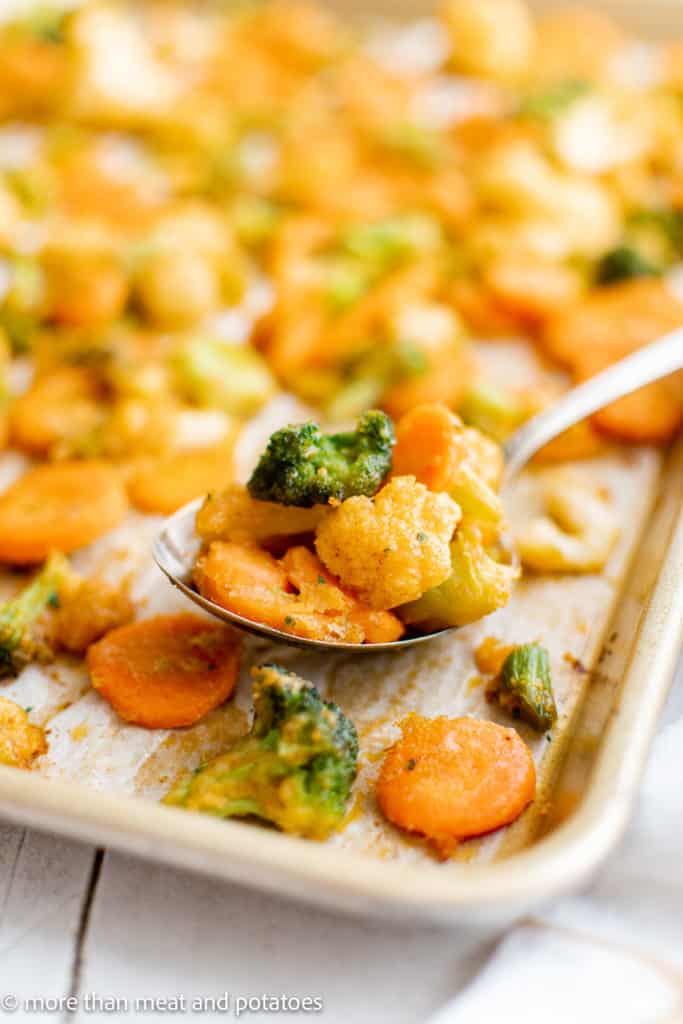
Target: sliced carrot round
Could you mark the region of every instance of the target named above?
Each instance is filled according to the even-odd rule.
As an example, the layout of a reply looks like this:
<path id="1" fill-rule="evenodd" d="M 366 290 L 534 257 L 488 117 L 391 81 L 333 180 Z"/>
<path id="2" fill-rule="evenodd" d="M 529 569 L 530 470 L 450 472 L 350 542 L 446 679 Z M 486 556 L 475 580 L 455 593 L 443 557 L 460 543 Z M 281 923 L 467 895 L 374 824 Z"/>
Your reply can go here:
<path id="1" fill-rule="evenodd" d="M 393 824 L 408 831 L 423 834 L 441 853 L 448 853 L 459 840 L 484 834 L 514 821 L 535 797 L 535 767 L 530 751 L 515 730 L 487 721 L 465 717 L 454 719 L 443 717 L 429 719 L 411 714 L 402 724 L 402 737 L 388 752 L 383 763 L 377 787 L 377 797 L 381 810 Z"/>
<path id="2" fill-rule="evenodd" d="M 251 545 L 243 545 L 233 542 L 213 542 L 195 565 L 194 580 L 201 594 L 217 604 L 249 620 L 302 637 L 343 642 L 362 642 L 363 634 L 359 626 L 354 626 L 346 615 L 329 615 L 320 610 L 319 602 L 312 600 L 310 593 L 298 594 L 293 591 L 284 567 L 267 552 Z"/>
<path id="3" fill-rule="evenodd" d="M 163 456 L 142 467 L 133 475 L 128 484 L 128 491 L 132 504 L 142 512 L 159 515 L 169 515 L 196 498 L 206 495 L 210 491 L 226 487 L 234 477 L 234 466 L 232 456 L 232 444 L 224 444 L 208 448 Z"/>
<path id="4" fill-rule="evenodd" d="M 415 407 L 401 418 L 396 427 L 396 442 L 392 459 L 392 474 L 396 476 L 412 475 L 431 490 L 436 491 L 447 490 L 458 464 L 464 458 L 461 424 L 460 420 L 444 405 L 437 403 L 425 403 Z"/>
<path id="5" fill-rule="evenodd" d="M 52 550 L 70 552 L 95 540 L 119 524 L 127 514 L 128 502 L 124 487 L 117 472 L 106 463 L 95 461 L 77 461 L 41 465 L 30 470 L 0 495 L 0 561 L 12 564 L 29 564 L 43 561 Z"/>
<path id="6" fill-rule="evenodd" d="M 173 728 L 192 725 L 230 697 L 235 687 L 239 672 L 241 640 L 238 634 L 227 627 L 187 613 L 149 618 L 114 630 L 87 650 L 87 664 L 94 687 L 125 721 L 148 728 Z"/>

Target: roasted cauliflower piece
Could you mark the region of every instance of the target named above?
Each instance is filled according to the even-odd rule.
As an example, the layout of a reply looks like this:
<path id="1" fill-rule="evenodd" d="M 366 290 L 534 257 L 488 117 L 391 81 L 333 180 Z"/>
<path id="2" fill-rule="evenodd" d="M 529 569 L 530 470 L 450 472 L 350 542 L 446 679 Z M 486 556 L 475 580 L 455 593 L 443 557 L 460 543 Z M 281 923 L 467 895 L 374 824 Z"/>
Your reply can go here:
<path id="1" fill-rule="evenodd" d="M 463 626 L 480 619 L 506 604 L 520 573 L 515 566 L 498 562 L 484 545 L 480 529 L 474 525 L 465 522 L 457 531 L 450 548 L 451 560 L 451 571 L 445 581 L 416 600 L 398 609 L 398 613 L 406 624 L 417 627 L 422 633 L 445 628 Z"/>
<path id="2" fill-rule="evenodd" d="M 40 727 L 30 723 L 27 712 L 13 701 L 0 696 L 0 764 L 6 765 L 22 769 L 30 769 L 35 758 L 47 752 L 47 745 L 43 731 Z"/>
<path id="3" fill-rule="evenodd" d="M 54 614 L 53 625 L 56 643 L 70 653 L 83 654 L 89 646 L 110 631 L 131 621 L 134 615 L 134 606 L 129 594 L 126 580 L 117 586 L 97 577 L 83 578 L 73 573 L 59 590 L 59 606 Z"/>
<path id="4" fill-rule="evenodd" d="M 523 565 L 538 572 L 588 573 L 600 571 L 605 565 L 618 538 L 619 530 L 617 515 L 608 501 L 577 477 L 567 472 L 558 472 L 549 477 L 544 488 L 545 514 L 531 519 L 517 531 L 517 544 Z"/>
<path id="5" fill-rule="evenodd" d="M 281 505 L 271 502 L 257 500 L 251 497 L 243 485 L 232 482 L 222 491 L 209 493 L 196 516 L 196 531 L 203 541 L 246 541 L 258 543 L 277 537 L 293 536 L 312 532 L 326 513 L 326 506 L 316 506 L 309 508 Z"/>
<path id="6" fill-rule="evenodd" d="M 416 599 L 445 580 L 450 572 L 449 543 L 460 517 L 460 508 L 446 493 L 432 493 L 412 476 L 394 477 L 373 499 L 364 496 L 353 496 L 325 516 L 317 528 L 316 548 L 322 561 L 344 586 L 352 589 L 374 609 L 389 609 Z"/>

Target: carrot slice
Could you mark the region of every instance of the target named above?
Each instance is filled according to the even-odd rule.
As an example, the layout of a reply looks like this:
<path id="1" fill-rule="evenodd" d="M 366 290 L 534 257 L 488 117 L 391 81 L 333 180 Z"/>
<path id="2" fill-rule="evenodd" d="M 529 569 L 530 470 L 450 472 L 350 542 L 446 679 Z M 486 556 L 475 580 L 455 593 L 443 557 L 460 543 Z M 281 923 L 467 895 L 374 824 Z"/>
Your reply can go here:
<path id="1" fill-rule="evenodd" d="M 454 719 L 443 717 L 428 719 L 411 714 L 401 723 L 402 737 L 388 752 L 383 762 L 377 787 L 377 798 L 381 809 L 390 822 L 402 829 L 424 835 L 442 856 L 447 856 L 460 840 L 484 834 L 513 822 L 535 797 L 535 767 L 530 751 L 515 730 L 486 721 L 466 717 Z"/>
<path id="2" fill-rule="evenodd" d="M 353 627 L 345 615 L 325 615 L 306 594 L 300 595 L 293 592 L 284 569 L 271 554 L 254 546 L 217 541 L 210 544 L 208 551 L 198 559 L 194 573 L 194 580 L 201 594 L 217 604 L 252 621 L 299 636 L 314 639 L 353 642 L 360 642 L 364 639 L 359 627 Z"/>
<path id="3" fill-rule="evenodd" d="M 434 492 L 447 490 L 457 465 L 464 455 L 461 439 L 461 421 L 443 405 L 436 403 L 426 403 L 416 407 L 402 417 L 396 427 L 396 442 L 392 459 L 392 475 L 398 476 L 411 475 Z"/>
<path id="4" fill-rule="evenodd" d="M 399 617 L 388 611 L 372 609 L 339 585 L 339 581 L 324 566 L 317 555 L 304 546 L 297 546 L 288 549 L 281 561 L 289 580 L 299 592 L 300 596 L 322 612 L 340 612 L 346 615 L 350 622 L 361 629 L 367 643 L 389 642 L 400 638 L 406 630 Z"/>
<path id="5" fill-rule="evenodd" d="M 600 433 L 629 442 L 661 444 L 671 440 L 683 424 L 683 387 L 678 394 L 673 381 L 657 381 L 625 397 L 601 410 L 591 418 L 591 423 Z M 598 349 L 589 349 L 577 356 L 575 364 L 575 377 L 578 383 L 584 381 L 607 367 L 613 361 Z"/>
<path id="6" fill-rule="evenodd" d="M 126 515 L 128 503 L 124 487 L 117 472 L 105 463 L 94 460 L 45 464 L 30 470 L 0 495 L 0 561 L 12 564 L 28 564 L 40 562 L 53 550 L 70 552 L 95 540 L 119 524 Z"/>
<path id="7" fill-rule="evenodd" d="M 87 664 L 94 687 L 125 721 L 148 728 L 174 728 L 192 725 L 221 704 L 233 693 L 239 673 L 241 642 L 239 635 L 229 628 L 187 613 L 149 618 L 114 630 L 87 650 Z"/>
<path id="8" fill-rule="evenodd" d="M 128 482 L 128 491 L 131 502 L 137 509 L 148 514 L 169 515 L 194 499 L 206 494 L 211 490 L 222 489 L 232 481 L 234 474 L 232 443 L 209 448 L 163 456 L 141 467 Z"/>

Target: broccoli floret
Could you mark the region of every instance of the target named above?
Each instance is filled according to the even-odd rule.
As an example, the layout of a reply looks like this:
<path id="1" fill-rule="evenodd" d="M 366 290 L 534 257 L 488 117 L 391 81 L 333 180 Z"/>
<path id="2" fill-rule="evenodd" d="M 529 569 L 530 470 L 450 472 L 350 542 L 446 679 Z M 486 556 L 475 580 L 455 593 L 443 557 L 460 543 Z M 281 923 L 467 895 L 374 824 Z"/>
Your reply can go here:
<path id="1" fill-rule="evenodd" d="M 323 434 L 318 425 L 312 422 L 282 428 L 272 435 L 247 485 L 251 496 L 259 500 L 304 507 L 327 503 L 331 499 L 342 501 L 354 495 L 373 496 L 390 469 L 395 436 L 391 419 L 382 411 L 372 410 L 360 417 L 355 431 L 329 435 Z"/>
<path id="2" fill-rule="evenodd" d="M 533 412 L 521 393 L 489 382 L 479 381 L 474 384 L 465 395 L 457 410 L 464 421 L 501 443 L 509 437 Z"/>
<path id="3" fill-rule="evenodd" d="M 178 390 L 183 398 L 202 407 L 219 408 L 231 414 L 240 416 L 251 414 L 266 402 L 274 390 L 274 381 L 266 364 L 260 355 L 251 348 L 231 344 L 215 339 L 197 336 L 188 341 L 172 356 L 172 365 Z"/>
<path id="4" fill-rule="evenodd" d="M 519 573 L 515 567 L 497 561 L 489 552 L 483 542 L 480 530 L 476 526 L 463 525 L 456 532 L 451 545 L 451 557 L 452 573 L 444 582 L 423 594 L 420 598 L 397 609 L 398 616 L 406 623 L 423 632 L 430 632 L 446 628 L 463 626 L 479 620 L 507 603 Z"/>
<path id="5" fill-rule="evenodd" d="M 670 264 L 678 260 L 683 253 L 683 215 L 680 210 L 664 207 L 634 209 L 628 216 L 626 222 L 626 238 L 643 254 L 656 263 Z"/>
<path id="6" fill-rule="evenodd" d="M 30 348 L 31 340 L 43 315 L 46 290 L 44 272 L 35 259 L 27 256 L 14 256 L 8 259 L 9 271 L 8 287 L 0 306 L 0 324 L 9 337 L 13 350 L 20 353 Z"/>
<path id="7" fill-rule="evenodd" d="M 340 237 L 338 247 L 341 254 L 358 259 L 380 271 L 388 269 L 414 254 L 435 248 L 440 240 L 440 230 L 437 223 L 429 216 L 416 214 L 408 215 L 391 217 L 372 222 L 357 224 L 345 230 Z"/>
<path id="8" fill-rule="evenodd" d="M 68 17 L 68 12 L 50 4 L 38 4 L 23 18 L 19 22 L 15 23 L 18 28 L 35 39 L 44 42 L 59 45 L 63 44 L 66 39 L 65 35 Z"/>
<path id="9" fill-rule="evenodd" d="M 265 664 L 252 670 L 254 681 L 254 720 L 250 733 L 226 752 L 179 782 L 165 798 L 165 803 L 207 813 L 221 818 L 251 816 L 273 823 L 284 831 L 323 840 L 341 824 L 357 769 L 358 742 L 354 725 L 333 702 L 323 702 L 316 689 L 292 672 L 273 664 Z"/>
<path id="10" fill-rule="evenodd" d="M 43 568 L 30 584 L 15 598 L 0 606 L 0 677 L 17 675 L 32 660 L 44 660 L 52 653 L 41 629 L 41 620 L 50 607 L 57 604 L 59 597 L 59 589 L 70 574 L 68 563 L 63 554 L 57 553 L 49 557 Z"/>
<path id="11" fill-rule="evenodd" d="M 610 250 L 602 256 L 597 265 L 595 272 L 596 283 L 600 285 L 606 285 L 638 277 L 653 276 L 659 276 L 663 271 L 634 247 L 627 245 L 620 245 Z"/>
<path id="12" fill-rule="evenodd" d="M 508 655 L 490 693 L 504 710 L 525 721 L 537 731 L 544 731 L 552 727 L 557 717 L 557 711 L 553 691 L 550 664 L 547 649 L 537 644 L 531 643 L 518 646 Z"/>

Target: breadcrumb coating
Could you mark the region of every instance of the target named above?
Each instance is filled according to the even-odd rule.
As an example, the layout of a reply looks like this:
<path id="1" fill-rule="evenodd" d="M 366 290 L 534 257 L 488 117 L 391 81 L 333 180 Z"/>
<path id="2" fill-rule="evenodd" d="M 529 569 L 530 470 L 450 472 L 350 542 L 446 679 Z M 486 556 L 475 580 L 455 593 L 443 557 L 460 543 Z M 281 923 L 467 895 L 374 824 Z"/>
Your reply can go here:
<path id="1" fill-rule="evenodd" d="M 29 769 L 34 759 L 47 751 L 47 743 L 42 729 L 30 723 L 26 711 L 14 702 L 4 697 L 0 697 L 0 763 L 6 765 L 23 769 Z"/>
<path id="2" fill-rule="evenodd" d="M 322 561 L 340 580 L 344 586 L 352 589 L 374 609 L 388 609 L 415 599 L 447 578 L 451 570 L 449 543 L 460 517 L 460 508 L 446 493 L 432 493 L 412 476 L 395 477 L 372 498 L 361 496 L 352 497 L 328 514 L 317 527 L 316 548 Z"/>

